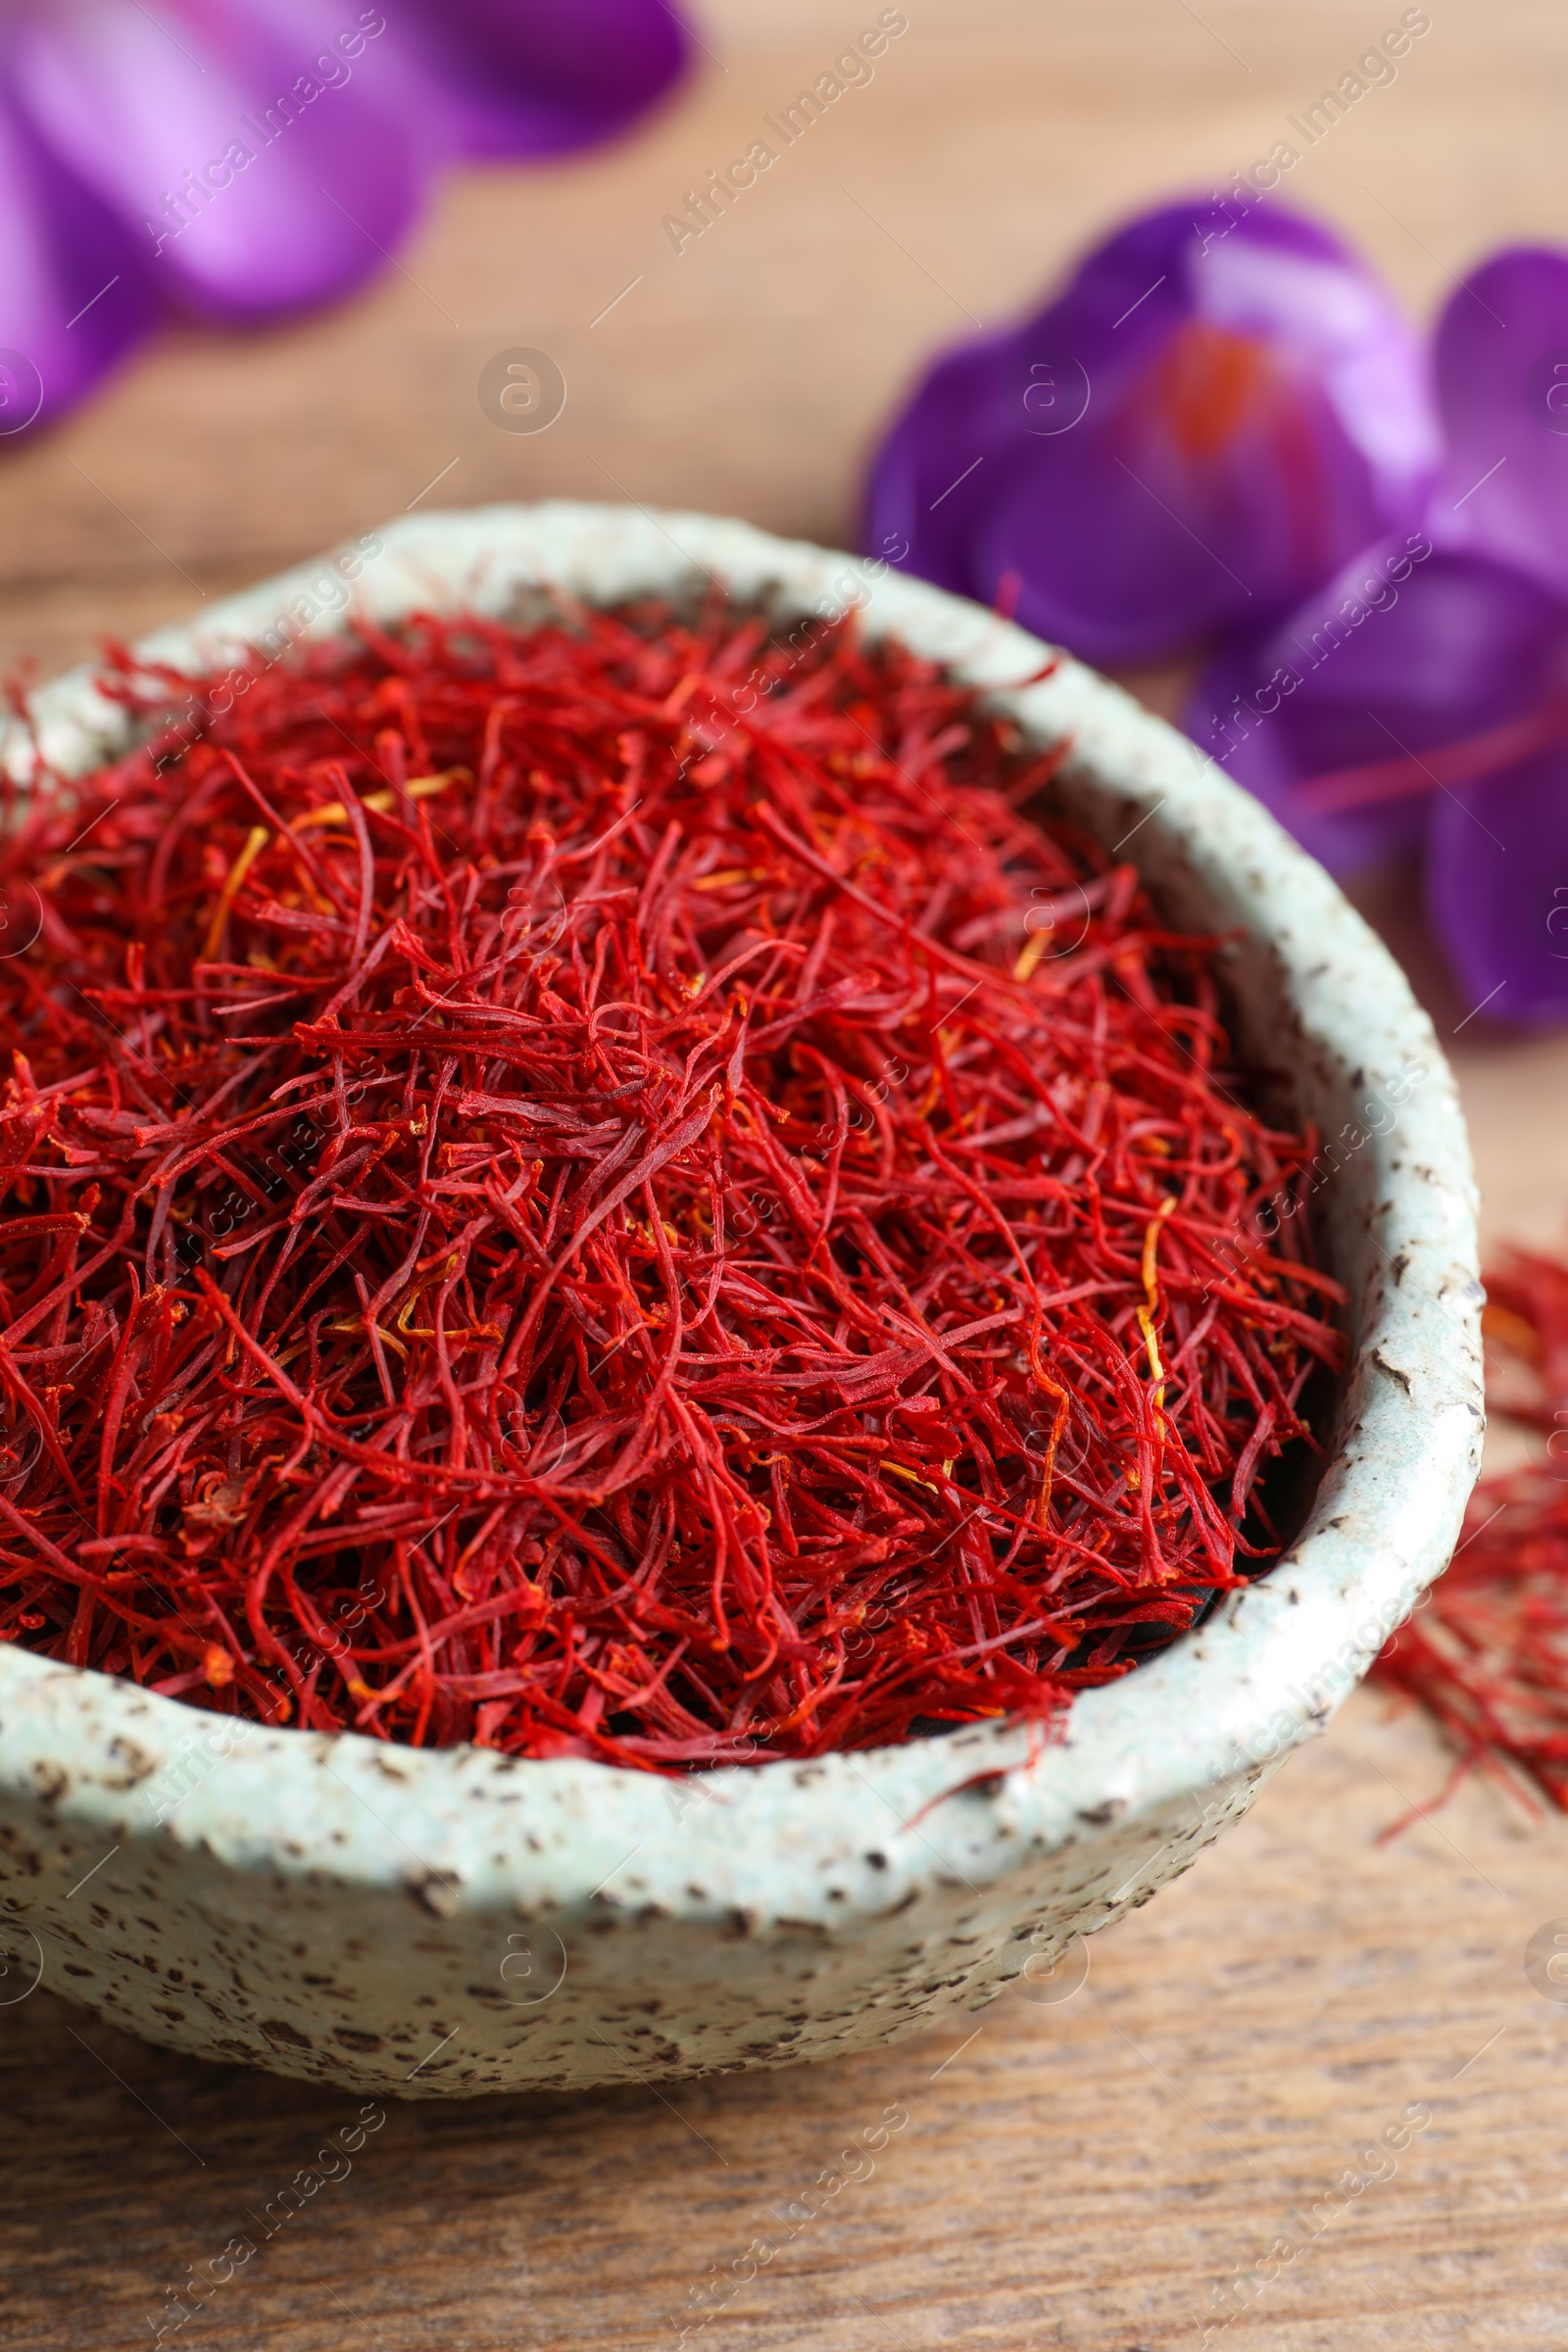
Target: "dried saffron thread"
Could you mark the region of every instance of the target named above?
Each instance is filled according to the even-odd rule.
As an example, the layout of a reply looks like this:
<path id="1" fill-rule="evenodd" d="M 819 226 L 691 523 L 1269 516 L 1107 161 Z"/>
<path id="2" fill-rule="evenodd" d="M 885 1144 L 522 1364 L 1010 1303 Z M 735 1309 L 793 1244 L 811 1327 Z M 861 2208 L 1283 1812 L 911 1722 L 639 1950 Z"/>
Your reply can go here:
<path id="1" fill-rule="evenodd" d="M 1077 1689 L 1116 1678 L 1279 1547 L 1260 1473 L 1311 1460 L 1307 1384 L 1341 1367 L 1337 1286 L 1281 1236 L 1308 1189 L 1313 1137 L 1279 1132 L 1242 1101 L 1219 1015 L 1213 946 L 1162 926 L 1131 868 L 1026 808 L 1054 765 L 931 664 L 837 624 L 782 646 L 761 616 L 563 609 L 530 627 L 416 616 L 212 685 L 119 662 L 104 678 L 149 739 L 102 772 L 11 800 L 0 887 L 39 908 L 37 942 L 0 966 L 0 1010 L 14 1067 L 0 1115 L 0 1636 L 201 1705 L 311 1728 L 672 1769 L 873 1744 L 982 1717 L 1056 1718 Z M 169 728 L 173 698 L 194 698 L 201 727 Z"/>
<path id="2" fill-rule="evenodd" d="M 1543 1254 L 1514 1251 L 1486 1277 L 1489 1407 L 1545 1435 L 1544 1459 L 1515 1473 L 1484 1479 L 1471 1496 L 1455 1556 L 1417 1614 L 1392 1638 L 1373 1669 L 1377 1680 L 1425 1705 L 1458 1752 L 1441 1802 L 1478 1767 L 1529 1801 L 1532 1790 L 1568 1812 L 1568 1265 Z"/>

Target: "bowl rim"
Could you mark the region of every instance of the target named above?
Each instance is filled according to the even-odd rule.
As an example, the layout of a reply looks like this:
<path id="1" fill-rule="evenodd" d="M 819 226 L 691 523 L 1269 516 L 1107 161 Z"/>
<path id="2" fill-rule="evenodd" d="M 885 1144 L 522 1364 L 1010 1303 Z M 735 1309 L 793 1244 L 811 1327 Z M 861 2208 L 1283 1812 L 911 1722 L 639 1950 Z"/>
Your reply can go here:
<path id="1" fill-rule="evenodd" d="M 1018 1723 L 973 1726 L 939 1740 L 712 1771 L 677 1782 L 584 1758 L 517 1759 L 470 1748 L 414 1750 L 365 1738 L 245 1725 L 0 1643 L 0 1793 L 54 1807 L 84 1828 L 209 1848 L 229 1868 L 342 1885 L 439 1886 L 441 1908 L 578 1909 L 633 1905 L 690 1917 L 727 1911 L 844 1927 L 926 1880 L 993 1881 L 1034 1851 L 1231 1801 L 1326 1720 L 1449 1556 L 1478 1467 L 1482 1413 L 1474 1185 L 1456 1092 L 1432 1029 L 1396 962 L 1315 861 L 1184 737 L 1075 661 L 978 606 L 870 561 L 706 514 L 553 500 L 408 516 L 143 638 L 140 655 L 195 673 L 240 659 L 248 647 L 333 635 L 356 611 L 390 619 L 422 603 L 504 611 L 523 586 L 561 587 L 593 602 L 681 589 L 702 576 L 805 616 L 858 608 L 868 634 L 893 633 L 990 692 L 1033 735 L 1074 738 L 1073 761 L 1232 904 L 1276 957 L 1304 1046 L 1375 1093 L 1417 1062 L 1424 1072 L 1390 1128 L 1351 1152 L 1369 1244 L 1385 1263 L 1368 1288 L 1345 1401 L 1345 1436 L 1299 1536 L 1270 1572 L 1122 1682 L 1082 1693 L 1050 1740 Z M 44 756 L 77 772 L 125 748 L 127 723 L 80 665 L 29 698 Z M 31 753 L 14 734 L 3 756 L 24 777 Z"/>

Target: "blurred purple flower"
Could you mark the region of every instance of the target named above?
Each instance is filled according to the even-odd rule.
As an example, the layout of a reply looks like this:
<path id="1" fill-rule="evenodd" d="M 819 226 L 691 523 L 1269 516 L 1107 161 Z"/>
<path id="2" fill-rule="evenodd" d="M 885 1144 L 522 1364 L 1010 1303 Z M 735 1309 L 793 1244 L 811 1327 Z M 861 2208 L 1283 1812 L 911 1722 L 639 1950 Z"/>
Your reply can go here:
<path id="1" fill-rule="evenodd" d="M 1568 1018 L 1568 255 L 1522 249 L 1500 253 L 1476 270 L 1451 298 L 1436 331 L 1434 373 L 1446 449 L 1421 530 L 1400 550 L 1374 546 L 1281 624 L 1231 646 L 1199 682 L 1188 712 L 1188 731 L 1334 870 L 1345 875 L 1399 849 L 1423 849 L 1429 915 L 1473 1004 L 1520 1024 Z"/>
<path id="2" fill-rule="evenodd" d="M 372 273 L 413 223 L 435 168 L 453 157 L 547 155 L 619 131 L 670 84 L 687 59 L 687 34 L 665 0 L 409 0 L 392 18 L 359 0 L 22 0 L 0 17 L 0 434 L 60 414 L 172 302 L 224 324 L 248 322 L 341 294 Z"/>
<path id="3" fill-rule="evenodd" d="M 990 604 L 1014 574 L 1017 618 L 1091 661 L 1125 663 L 1156 658 L 1218 631 L 1262 625 L 1318 586 L 1374 538 L 1417 524 L 1440 452 L 1418 343 L 1377 282 L 1336 238 L 1304 220 L 1261 206 L 1243 216 L 1209 203 L 1172 206 L 1134 221 L 1086 258 L 1063 294 L 1022 326 L 957 349 L 937 362 L 874 462 L 865 544 L 903 533 L 916 572 Z"/>
<path id="4" fill-rule="evenodd" d="M 1446 545 L 1476 549 L 1508 560 L 1568 598 L 1568 253 L 1519 247 L 1499 252 L 1476 270 L 1450 299 L 1436 327 L 1433 367 L 1446 454 L 1432 505 L 1432 526 Z"/>

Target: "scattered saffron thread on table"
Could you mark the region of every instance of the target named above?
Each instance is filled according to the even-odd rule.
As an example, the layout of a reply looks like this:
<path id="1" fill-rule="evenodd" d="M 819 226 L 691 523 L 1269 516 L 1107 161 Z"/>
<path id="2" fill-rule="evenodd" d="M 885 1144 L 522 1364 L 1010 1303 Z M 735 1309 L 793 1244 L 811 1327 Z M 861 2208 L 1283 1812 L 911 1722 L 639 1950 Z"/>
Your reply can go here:
<path id="1" fill-rule="evenodd" d="M 5 787 L 0 889 L 42 909 L 37 941 L 0 965 L 0 1014 L 13 1064 L 0 1120 L 0 1637 L 218 1711 L 327 1731 L 674 1769 L 873 1745 L 985 1717 L 1056 1722 L 1076 1690 L 1117 1678 L 1276 1554 L 1316 1458 L 1311 1398 L 1342 1367 L 1338 1286 L 1312 1265 L 1305 1201 L 1315 1137 L 1279 1132 L 1251 1107 L 1221 1024 L 1216 943 L 1170 931 L 1127 864 L 1027 809 L 1059 763 L 929 663 L 837 623 L 788 645 L 755 612 L 588 612 L 563 596 L 527 624 L 423 616 L 207 682 L 114 658 L 102 683 L 145 740 L 98 774 Z"/>
<path id="2" fill-rule="evenodd" d="M 1424 1705 L 1457 1750 L 1452 1773 L 1433 1805 L 1441 1805 L 1469 1774 L 1481 1768 L 1538 1812 L 1537 1795 L 1568 1812 L 1568 1264 L 1540 1253 L 1514 1251 L 1487 1274 L 1483 1330 L 1489 1345 L 1488 1407 L 1544 1435 L 1544 1457 L 1521 1470 L 1482 1480 L 1470 1500 L 1455 1556 L 1421 1608 L 1389 1642 L 1373 1669 L 1376 1680 Z"/>

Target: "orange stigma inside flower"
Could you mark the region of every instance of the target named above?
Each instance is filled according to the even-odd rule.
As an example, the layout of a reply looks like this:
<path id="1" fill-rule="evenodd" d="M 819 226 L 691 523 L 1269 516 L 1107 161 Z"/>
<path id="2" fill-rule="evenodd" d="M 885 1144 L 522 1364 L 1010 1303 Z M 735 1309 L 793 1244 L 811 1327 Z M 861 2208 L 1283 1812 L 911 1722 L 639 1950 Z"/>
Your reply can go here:
<path id="1" fill-rule="evenodd" d="M 1137 405 L 1147 415 L 1156 415 L 1168 427 L 1177 450 L 1185 457 L 1200 459 L 1212 456 L 1234 439 L 1238 429 L 1278 392 L 1278 380 L 1267 345 L 1258 339 L 1195 317 L 1183 322 L 1153 362 L 1141 385 Z"/>

